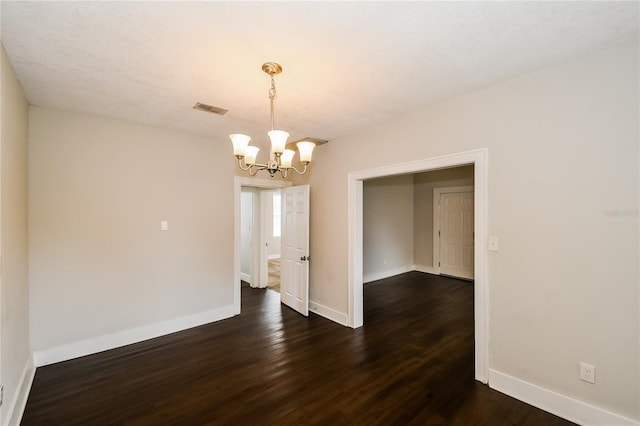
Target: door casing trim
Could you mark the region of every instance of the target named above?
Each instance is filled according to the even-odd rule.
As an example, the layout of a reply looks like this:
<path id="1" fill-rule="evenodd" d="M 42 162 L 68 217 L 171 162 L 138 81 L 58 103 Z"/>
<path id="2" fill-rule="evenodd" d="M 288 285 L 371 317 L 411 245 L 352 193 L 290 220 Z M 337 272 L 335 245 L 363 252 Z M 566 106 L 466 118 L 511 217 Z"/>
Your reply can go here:
<path id="1" fill-rule="evenodd" d="M 366 170 L 350 172 L 347 177 L 348 195 L 348 323 L 350 327 L 357 328 L 363 325 L 363 181 L 369 179 L 430 171 L 474 164 L 474 226 L 476 234 L 474 249 L 475 276 L 474 281 L 474 327 L 475 349 L 475 379 L 486 384 L 488 380 L 489 353 L 488 348 L 489 324 L 489 284 L 487 243 L 488 235 L 488 148 L 482 148 L 474 150 L 445 155 Z"/>

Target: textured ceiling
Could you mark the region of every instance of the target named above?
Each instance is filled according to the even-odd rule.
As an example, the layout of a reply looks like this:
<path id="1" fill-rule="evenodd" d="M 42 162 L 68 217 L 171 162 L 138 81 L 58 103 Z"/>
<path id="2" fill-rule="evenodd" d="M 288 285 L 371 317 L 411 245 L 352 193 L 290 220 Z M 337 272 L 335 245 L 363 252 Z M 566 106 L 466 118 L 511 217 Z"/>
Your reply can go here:
<path id="1" fill-rule="evenodd" d="M 285 71 L 276 80 L 279 95 L 276 107 L 276 127 L 290 131 L 292 140 L 308 136 L 330 139 L 348 135 L 379 121 L 385 121 L 450 96 L 529 73 L 560 62 L 625 43 L 639 41 L 639 2 L 170 2 L 1 2 L 2 41 L 31 104 L 112 117 L 207 135 L 217 140 L 237 131 L 266 139 L 269 116 L 267 92 L 270 78 L 260 70 L 262 62 L 277 61 Z M 216 116 L 191 109 L 197 101 L 231 110 L 225 116 Z"/>

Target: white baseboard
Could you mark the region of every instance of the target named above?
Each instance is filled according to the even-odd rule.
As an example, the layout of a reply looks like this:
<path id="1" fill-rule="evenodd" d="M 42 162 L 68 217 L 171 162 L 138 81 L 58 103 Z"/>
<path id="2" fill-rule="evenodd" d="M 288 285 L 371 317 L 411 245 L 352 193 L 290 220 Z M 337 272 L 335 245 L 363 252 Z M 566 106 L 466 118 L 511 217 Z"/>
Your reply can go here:
<path id="1" fill-rule="evenodd" d="M 59 346 L 40 351 L 34 352 L 33 357 L 34 362 L 37 367 L 96 353 L 169 334 L 235 316 L 237 309 L 233 304 L 223 307 L 214 309 L 170 320 L 118 332 Z"/>
<path id="2" fill-rule="evenodd" d="M 437 275 L 439 275 L 439 271 L 437 271 L 434 267 L 430 266 L 422 265 L 413 265 L 413 270 L 420 272 L 432 274 Z"/>
<path id="3" fill-rule="evenodd" d="M 281 256 L 281 254 L 270 254 L 272 255 L 268 255 L 268 260 L 279 259 Z"/>
<path id="4" fill-rule="evenodd" d="M 248 274 L 240 273 L 240 276 L 241 280 L 246 282 L 249 283 L 251 282 L 251 276 Z"/>
<path id="5" fill-rule="evenodd" d="M 309 301 L 309 310 L 312 312 L 324 317 L 328 319 L 344 326 L 348 326 L 348 315 L 333 309 L 312 301 Z"/>
<path id="6" fill-rule="evenodd" d="M 575 423 L 582 425 L 605 426 L 640 426 L 639 422 L 619 415 L 558 393 L 551 391 L 513 377 L 498 371 L 489 369 L 489 386 L 494 389 L 517 399 Z"/>
<path id="7" fill-rule="evenodd" d="M 16 391 L 10 405 L 9 405 L 4 425 L 5 426 L 19 425 L 21 421 L 35 374 L 35 368 L 32 356 L 29 356 L 23 370 L 22 374 L 18 383 Z"/>
<path id="8" fill-rule="evenodd" d="M 413 270 L 413 265 L 406 265 L 401 267 L 387 270 L 385 271 L 374 273 L 365 274 L 363 277 L 363 282 L 364 284 L 393 276 L 412 271 Z"/>

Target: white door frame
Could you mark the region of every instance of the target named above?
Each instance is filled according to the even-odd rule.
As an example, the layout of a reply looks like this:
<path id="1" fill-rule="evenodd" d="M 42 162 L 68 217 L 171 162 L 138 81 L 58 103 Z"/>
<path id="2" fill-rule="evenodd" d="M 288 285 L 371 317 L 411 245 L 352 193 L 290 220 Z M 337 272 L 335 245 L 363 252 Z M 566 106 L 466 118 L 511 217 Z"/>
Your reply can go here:
<path id="1" fill-rule="evenodd" d="M 440 198 L 441 194 L 450 193 L 460 193 L 473 192 L 474 186 L 469 186 L 443 187 L 437 187 L 433 189 L 433 264 L 432 262 L 433 268 L 436 274 L 440 275 L 440 238 L 438 232 L 440 229 Z"/>
<path id="2" fill-rule="evenodd" d="M 417 173 L 466 165 L 474 165 L 474 225 L 476 236 L 474 247 L 475 276 L 474 283 L 474 326 L 475 348 L 475 379 L 484 383 L 488 383 L 489 286 L 487 246 L 488 230 L 488 148 L 479 149 L 361 171 L 349 172 L 348 177 L 348 320 L 349 326 L 356 328 L 363 325 L 363 181 L 367 179 Z"/>
<path id="3" fill-rule="evenodd" d="M 249 187 L 273 189 L 290 187 L 293 183 L 286 181 L 239 176 L 235 176 L 234 179 L 234 274 L 233 278 L 234 292 L 233 300 L 234 308 L 234 314 L 240 314 L 241 310 L 241 281 L 240 277 L 241 273 L 240 262 L 241 257 L 240 252 L 240 235 L 241 229 L 240 225 L 241 205 L 241 193 L 242 187 Z"/>

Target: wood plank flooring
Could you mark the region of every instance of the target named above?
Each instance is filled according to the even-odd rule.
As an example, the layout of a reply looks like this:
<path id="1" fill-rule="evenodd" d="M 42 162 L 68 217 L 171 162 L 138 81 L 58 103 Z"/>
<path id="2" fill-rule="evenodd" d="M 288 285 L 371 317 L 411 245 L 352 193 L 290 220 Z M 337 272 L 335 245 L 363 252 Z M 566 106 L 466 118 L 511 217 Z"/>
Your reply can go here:
<path id="1" fill-rule="evenodd" d="M 236 317 L 166 336 L 70 361 L 38 368 L 21 425 L 302 425 L 566 425 L 570 423 L 492 390 L 473 380 L 473 290 L 470 282 L 412 272 L 366 285 L 364 292 L 365 326 L 356 330 L 346 328 L 315 315 L 305 318 L 279 304 L 279 293 L 265 289 L 242 288 L 242 314 Z"/>
<path id="2" fill-rule="evenodd" d="M 268 288 L 278 292 L 280 291 L 281 275 L 281 258 L 275 259 L 268 259 Z"/>

